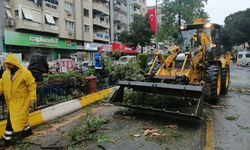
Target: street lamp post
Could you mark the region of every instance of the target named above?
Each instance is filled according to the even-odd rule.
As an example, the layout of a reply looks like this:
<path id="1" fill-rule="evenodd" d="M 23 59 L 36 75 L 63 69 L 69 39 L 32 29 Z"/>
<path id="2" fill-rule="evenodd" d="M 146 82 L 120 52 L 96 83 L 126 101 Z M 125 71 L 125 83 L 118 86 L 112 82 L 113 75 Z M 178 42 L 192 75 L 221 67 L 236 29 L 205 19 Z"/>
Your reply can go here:
<path id="1" fill-rule="evenodd" d="M 155 0 L 156 6 L 156 12 L 155 16 L 156 20 L 156 48 L 158 51 L 158 10 L 157 6 L 158 8 L 157 3 L 158 0 Z"/>

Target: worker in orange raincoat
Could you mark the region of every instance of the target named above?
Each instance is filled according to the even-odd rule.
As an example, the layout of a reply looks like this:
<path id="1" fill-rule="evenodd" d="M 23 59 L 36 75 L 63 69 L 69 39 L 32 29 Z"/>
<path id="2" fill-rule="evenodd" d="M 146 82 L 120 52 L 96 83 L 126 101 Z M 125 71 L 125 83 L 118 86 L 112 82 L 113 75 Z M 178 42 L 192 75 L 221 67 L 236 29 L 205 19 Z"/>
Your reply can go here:
<path id="1" fill-rule="evenodd" d="M 7 146 L 13 144 L 17 139 L 23 138 L 32 134 L 32 131 L 28 123 L 29 114 L 29 110 L 30 106 L 36 98 L 36 84 L 35 80 L 30 71 L 23 67 L 19 61 L 14 54 L 9 54 L 5 59 L 4 64 L 6 68 L 0 80 L 0 93 L 3 94 L 6 102 L 8 114 L 7 121 L 6 129 L 2 138 L 0 142 L 0 147 Z"/>

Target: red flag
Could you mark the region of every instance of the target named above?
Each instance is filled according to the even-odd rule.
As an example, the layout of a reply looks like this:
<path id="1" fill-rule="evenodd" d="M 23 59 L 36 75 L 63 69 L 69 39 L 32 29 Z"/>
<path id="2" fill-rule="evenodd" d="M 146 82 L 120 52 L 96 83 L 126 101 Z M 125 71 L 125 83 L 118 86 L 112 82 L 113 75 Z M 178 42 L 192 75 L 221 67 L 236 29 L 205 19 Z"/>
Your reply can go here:
<path id="1" fill-rule="evenodd" d="M 152 32 L 154 32 L 155 34 L 156 30 L 156 9 L 154 8 L 152 9 L 148 9 L 148 17 Z"/>

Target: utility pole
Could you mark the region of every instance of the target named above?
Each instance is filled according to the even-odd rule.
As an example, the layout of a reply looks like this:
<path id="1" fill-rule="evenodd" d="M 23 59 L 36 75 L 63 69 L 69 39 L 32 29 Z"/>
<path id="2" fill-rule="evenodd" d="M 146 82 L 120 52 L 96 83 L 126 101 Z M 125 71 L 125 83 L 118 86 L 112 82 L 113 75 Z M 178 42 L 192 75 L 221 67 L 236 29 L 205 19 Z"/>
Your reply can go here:
<path id="1" fill-rule="evenodd" d="M 0 52 L 1 54 L 4 50 L 4 41 L 3 43 L 4 39 L 4 34 L 5 20 L 5 13 L 4 4 L 4 0 L 0 0 Z"/>
<path id="2" fill-rule="evenodd" d="M 156 4 L 156 12 L 155 16 L 156 20 L 156 48 L 158 51 L 158 10 L 157 6 L 158 8 L 157 4 L 157 0 L 155 0 Z"/>

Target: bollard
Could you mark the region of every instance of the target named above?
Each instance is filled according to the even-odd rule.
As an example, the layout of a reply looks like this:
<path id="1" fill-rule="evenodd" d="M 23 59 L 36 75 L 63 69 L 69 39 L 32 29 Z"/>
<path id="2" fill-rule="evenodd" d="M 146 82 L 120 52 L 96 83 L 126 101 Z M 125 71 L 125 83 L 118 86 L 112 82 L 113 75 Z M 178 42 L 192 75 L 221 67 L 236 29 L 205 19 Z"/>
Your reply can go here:
<path id="1" fill-rule="evenodd" d="M 97 91 L 97 78 L 94 76 L 89 76 L 85 78 L 87 81 L 87 92 L 88 94 L 93 93 Z"/>

